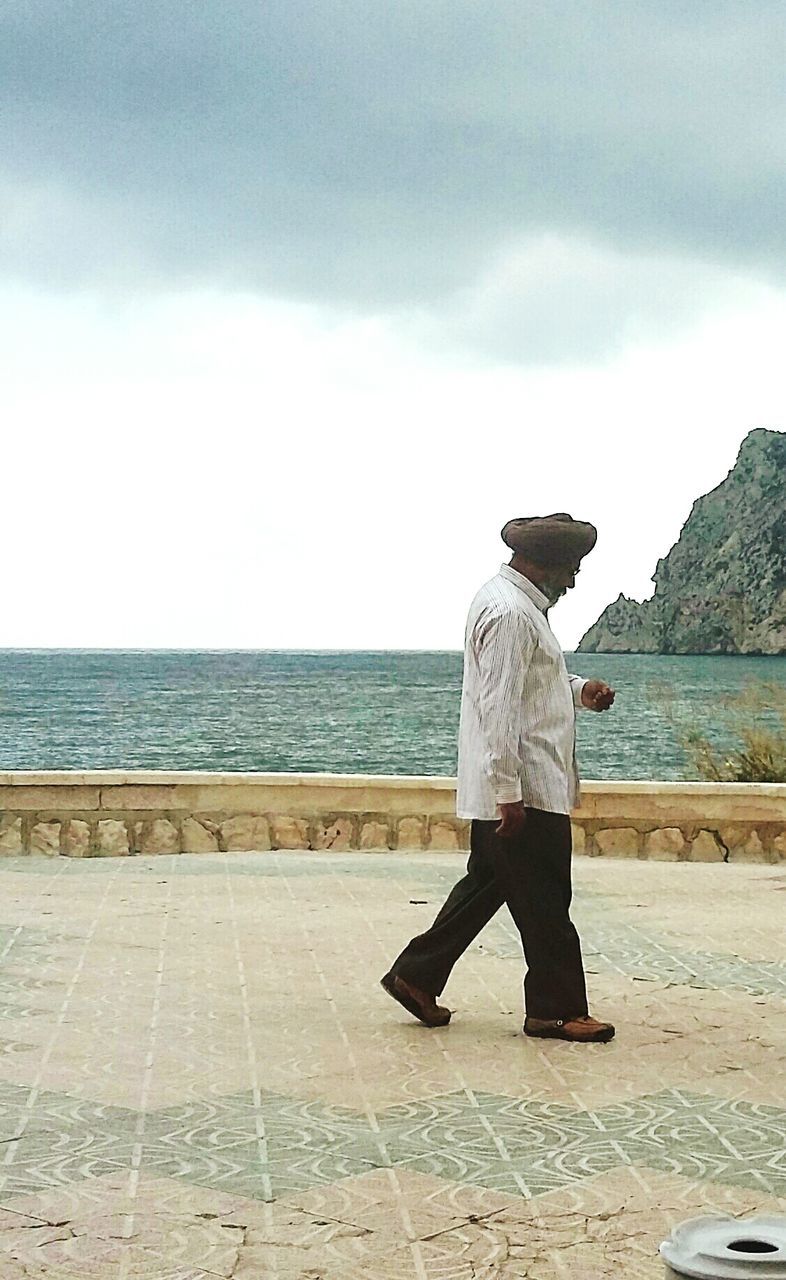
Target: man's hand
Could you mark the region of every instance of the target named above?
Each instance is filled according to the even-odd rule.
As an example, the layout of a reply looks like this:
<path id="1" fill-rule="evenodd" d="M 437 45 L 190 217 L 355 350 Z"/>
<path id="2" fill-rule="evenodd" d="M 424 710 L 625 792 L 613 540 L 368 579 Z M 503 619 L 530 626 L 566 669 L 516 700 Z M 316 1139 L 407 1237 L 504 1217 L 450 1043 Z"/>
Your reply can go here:
<path id="1" fill-rule="evenodd" d="M 593 679 L 587 681 L 583 687 L 581 695 L 581 700 L 584 707 L 594 711 L 600 712 L 610 709 L 615 699 L 615 691 L 602 680 Z"/>
<path id="2" fill-rule="evenodd" d="M 494 833 L 504 838 L 511 838 L 520 833 L 526 823 L 526 809 L 522 800 L 511 803 L 503 803 L 498 806 L 501 814 L 501 821 Z"/>

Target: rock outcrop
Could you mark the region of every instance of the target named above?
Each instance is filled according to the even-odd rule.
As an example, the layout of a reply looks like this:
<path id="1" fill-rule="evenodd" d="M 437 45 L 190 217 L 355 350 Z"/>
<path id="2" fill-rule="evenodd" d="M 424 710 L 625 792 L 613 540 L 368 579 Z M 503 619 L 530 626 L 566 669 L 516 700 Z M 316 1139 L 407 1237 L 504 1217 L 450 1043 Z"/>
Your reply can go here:
<path id="1" fill-rule="evenodd" d="M 602 652 L 680 654 L 786 654 L 786 433 L 756 428 L 744 439 L 734 468 L 718 487 L 696 501 L 673 549 L 656 565 L 654 597 L 639 603 L 620 594 L 583 637 L 578 647 L 580 652 Z"/>

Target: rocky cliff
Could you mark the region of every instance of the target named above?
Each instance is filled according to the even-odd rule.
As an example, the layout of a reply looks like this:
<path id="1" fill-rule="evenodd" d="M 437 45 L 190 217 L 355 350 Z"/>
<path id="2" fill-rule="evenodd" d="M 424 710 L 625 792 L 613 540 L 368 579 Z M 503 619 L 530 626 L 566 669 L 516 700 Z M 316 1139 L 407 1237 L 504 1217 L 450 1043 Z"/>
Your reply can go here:
<path id="1" fill-rule="evenodd" d="M 640 604 L 620 594 L 583 637 L 578 647 L 581 652 L 632 652 L 674 654 L 786 654 L 786 434 L 757 428 L 744 439 L 734 468 L 718 487 L 696 501 L 673 549 L 656 565 L 654 597 Z"/>

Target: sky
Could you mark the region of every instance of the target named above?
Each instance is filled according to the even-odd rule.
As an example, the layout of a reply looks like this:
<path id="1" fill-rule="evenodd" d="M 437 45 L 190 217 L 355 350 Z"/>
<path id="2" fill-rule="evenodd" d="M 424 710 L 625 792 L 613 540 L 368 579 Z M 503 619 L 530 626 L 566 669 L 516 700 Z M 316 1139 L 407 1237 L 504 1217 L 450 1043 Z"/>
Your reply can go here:
<path id="1" fill-rule="evenodd" d="M 656 562 L 670 550 L 695 500 L 724 480 L 749 429 L 786 429 L 783 336 L 786 331 L 786 81 L 781 70 L 786 11 L 780 0 L 750 6 L 718 0 L 426 0 L 120 0 L 64 0 L 54 7 L 7 0 L 0 16 L 0 100 L 6 131 L 0 163 L 0 301 L 3 589 L 0 647 L 461 648 L 467 604 L 507 555 L 498 531 L 509 517 L 564 511 L 596 524 L 600 536 L 572 592 L 550 615 L 563 646 L 570 649 L 618 593 L 647 599 Z"/>

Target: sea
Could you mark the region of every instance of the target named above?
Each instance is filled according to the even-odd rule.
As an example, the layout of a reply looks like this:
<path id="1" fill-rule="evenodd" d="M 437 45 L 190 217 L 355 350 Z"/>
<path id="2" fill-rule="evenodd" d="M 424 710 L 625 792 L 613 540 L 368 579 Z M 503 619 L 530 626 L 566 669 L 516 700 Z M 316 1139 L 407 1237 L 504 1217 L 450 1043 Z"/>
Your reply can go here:
<path id="1" fill-rule="evenodd" d="M 462 660 L 460 652 L 386 651 L 381 652 L 129 650 L 5 650 L 0 650 L 0 770 L 129 769 L 455 775 Z M 763 683 L 786 690 L 786 657 L 673 656 L 568 654 L 568 670 L 607 680 L 617 691 L 615 706 L 605 714 L 582 713 L 578 718 L 578 751 L 582 775 L 588 779 L 683 779 L 695 776 L 682 743 L 686 730 L 697 729 L 721 749 L 737 741 L 726 700 Z"/>

